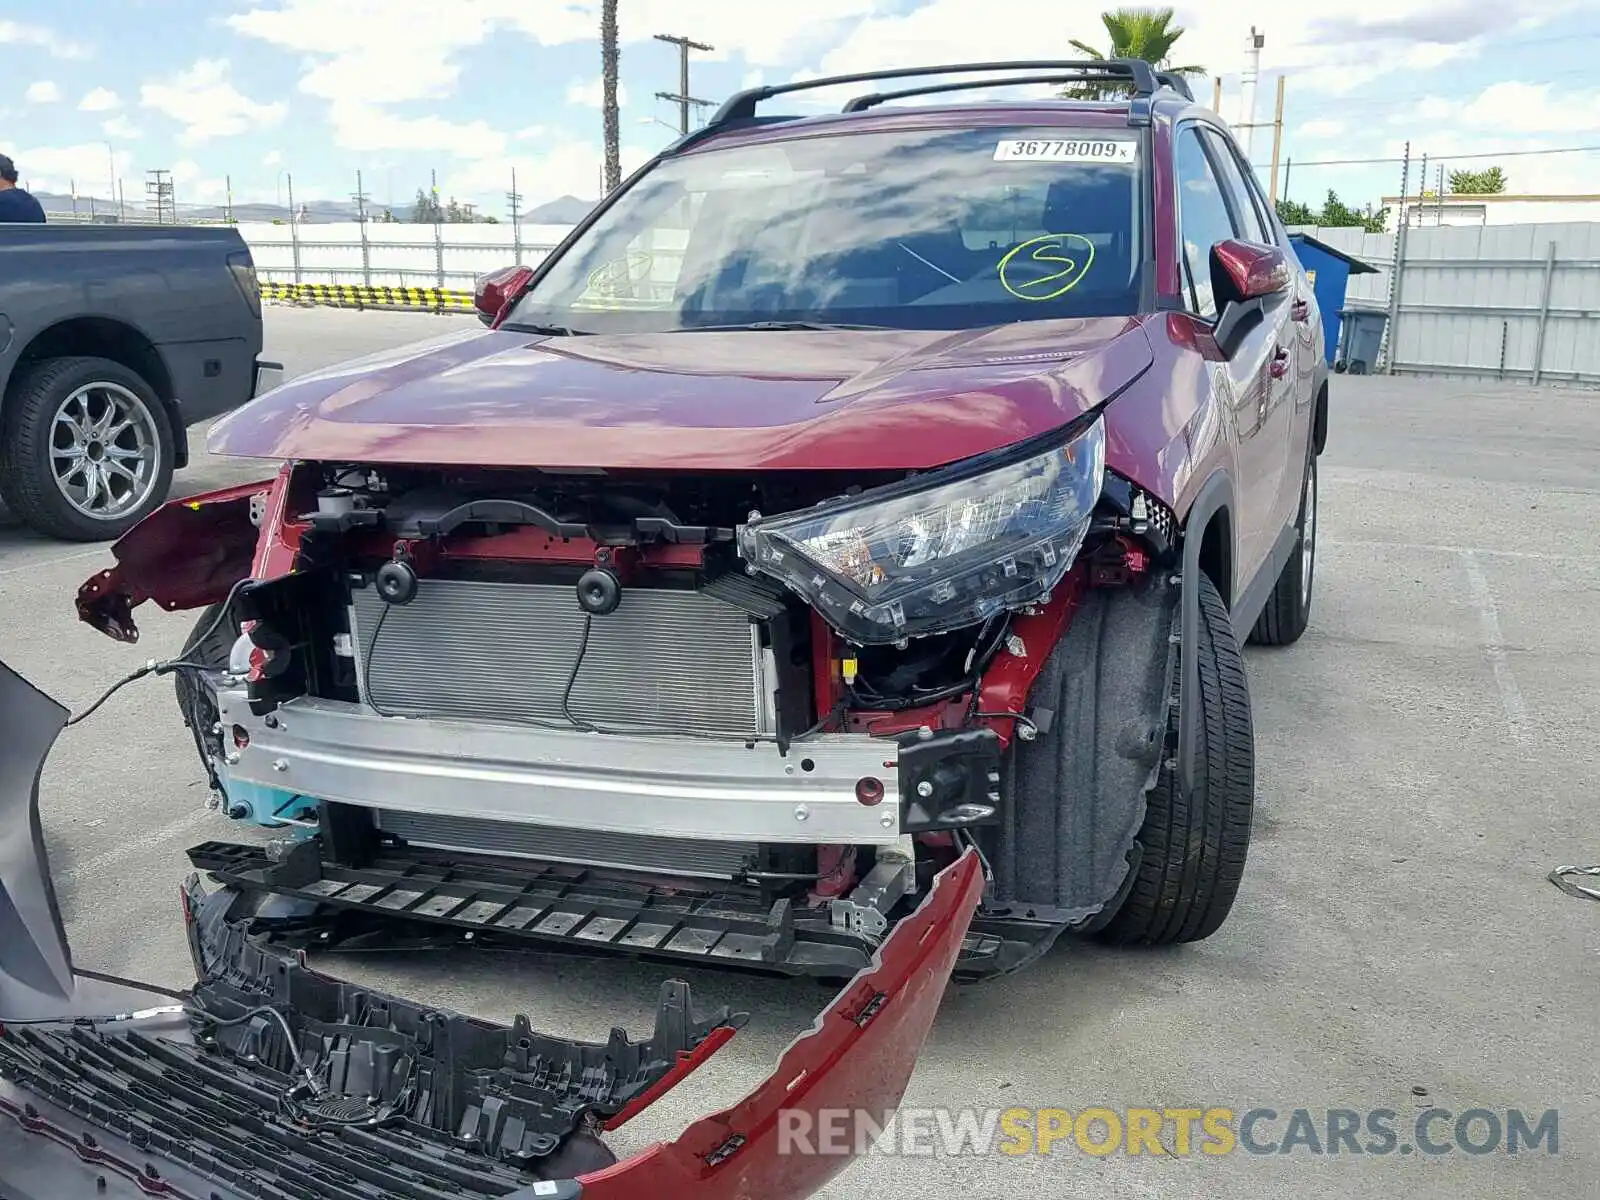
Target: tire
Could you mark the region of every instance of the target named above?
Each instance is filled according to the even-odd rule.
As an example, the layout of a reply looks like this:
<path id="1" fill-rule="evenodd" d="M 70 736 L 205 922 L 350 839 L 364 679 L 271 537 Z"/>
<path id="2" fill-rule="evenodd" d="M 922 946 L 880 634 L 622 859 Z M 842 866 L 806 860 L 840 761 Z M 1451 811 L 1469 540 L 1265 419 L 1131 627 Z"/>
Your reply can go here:
<path id="1" fill-rule="evenodd" d="M 1137 840 L 1138 857 L 1132 884 L 1119 910 L 1096 935 L 1102 941 L 1120 945 L 1165 945 L 1206 939 L 1222 925 L 1235 900 L 1244 869 L 1251 832 L 1254 795 L 1253 731 L 1246 677 L 1227 608 L 1209 578 L 1200 577 L 1198 644 L 1183 651 L 1195 655 L 1199 684 L 1199 718 L 1195 723 L 1195 777 L 1192 795 L 1180 788 L 1174 755 L 1163 766 L 1147 800 L 1145 818 Z M 1168 746 L 1177 746 L 1177 710 L 1169 715 Z"/>
<path id="2" fill-rule="evenodd" d="M 0 427 L 0 493 L 20 520 L 47 535 L 74 541 L 102 541 L 118 537 L 166 499 L 175 460 L 175 437 L 166 408 L 142 376 L 111 360 L 94 357 L 64 357 L 44 360 L 20 371 L 7 397 Z"/>
<path id="3" fill-rule="evenodd" d="M 1315 542 L 1318 490 L 1316 454 L 1308 454 L 1296 524 L 1295 546 L 1249 636 L 1249 643 L 1270 646 L 1290 646 L 1301 637 L 1308 625 L 1315 582 Z"/>
<path id="4" fill-rule="evenodd" d="M 176 698 L 180 714 L 190 731 L 202 763 L 215 788 L 216 781 L 209 760 L 224 753 L 223 737 L 213 731 L 220 715 L 210 693 L 203 685 L 198 673 L 179 669 L 173 675 Z M 179 657 L 181 661 L 202 663 L 210 670 L 220 672 L 227 667 L 232 648 L 240 633 L 238 623 L 230 617 L 218 618 L 223 606 L 217 603 L 204 609 L 185 642 Z"/>

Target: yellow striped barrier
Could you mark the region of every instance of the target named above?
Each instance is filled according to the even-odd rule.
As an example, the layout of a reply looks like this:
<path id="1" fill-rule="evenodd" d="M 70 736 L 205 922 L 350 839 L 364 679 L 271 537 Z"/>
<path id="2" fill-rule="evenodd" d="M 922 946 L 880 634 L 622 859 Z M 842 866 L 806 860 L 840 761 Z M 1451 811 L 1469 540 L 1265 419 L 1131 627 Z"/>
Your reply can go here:
<path id="1" fill-rule="evenodd" d="M 473 293 L 433 287 L 403 287 L 302 283 L 298 284 L 262 282 L 259 288 L 264 299 L 325 306 L 365 309 L 370 308 L 417 309 L 436 311 L 471 311 L 473 307 Z"/>

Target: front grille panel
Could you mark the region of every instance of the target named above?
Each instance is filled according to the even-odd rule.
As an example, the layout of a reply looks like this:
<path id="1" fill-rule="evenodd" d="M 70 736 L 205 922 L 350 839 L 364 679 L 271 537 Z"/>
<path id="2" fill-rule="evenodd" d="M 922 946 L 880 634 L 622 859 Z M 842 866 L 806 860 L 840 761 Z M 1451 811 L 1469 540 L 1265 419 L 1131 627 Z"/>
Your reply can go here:
<path id="1" fill-rule="evenodd" d="M 573 586 L 425 579 L 409 604 L 387 607 L 370 587 L 353 592 L 352 630 L 363 677 L 362 697 L 386 714 L 567 724 L 560 702 L 579 649 L 584 620 Z M 593 618 L 587 648 L 569 703 L 574 717 L 608 728 L 748 736 L 759 731 L 756 659 L 749 617 L 737 608 L 694 591 L 630 588 L 616 612 Z"/>
<path id="2" fill-rule="evenodd" d="M 759 848 L 753 843 L 661 837 L 379 809 L 374 815 L 377 827 L 416 846 L 491 855 L 534 858 L 546 861 L 641 870 L 677 875 L 732 878 L 754 865 Z"/>

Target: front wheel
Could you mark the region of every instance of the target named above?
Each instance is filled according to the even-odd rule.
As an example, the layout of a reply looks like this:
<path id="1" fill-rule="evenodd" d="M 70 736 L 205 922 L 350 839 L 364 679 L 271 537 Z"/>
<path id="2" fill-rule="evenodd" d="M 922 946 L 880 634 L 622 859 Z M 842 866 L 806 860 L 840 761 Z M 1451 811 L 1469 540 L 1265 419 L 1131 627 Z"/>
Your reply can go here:
<path id="1" fill-rule="evenodd" d="M 0 431 L 0 489 L 9 507 L 24 522 L 43 533 L 68 540 L 97 541 L 118 537 L 163 501 L 170 486 L 175 456 L 175 436 L 166 410 L 147 382 L 132 370 L 104 358 L 81 356 L 48 359 L 26 368 L 12 386 Z"/>
<path id="2" fill-rule="evenodd" d="M 1195 766 L 1192 792 L 1183 790 L 1175 758 L 1162 763 L 1156 784 L 1148 795 L 1144 821 L 1137 838 L 1138 860 L 1131 887 L 1120 908 L 1096 936 L 1114 944 L 1162 945 L 1198 941 L 1217 931 L 1232 908 L 1243 875 L 1253 818 L 1254 778 L 1252 717 L 1244 668 L 1226 605 L 1208 577 L 1199 579 L 1199 624 L 1196 644 L 1183 650 L 1195 656 L 1199 688 L 1199 713 L 1194 725 Z M 1176 745 L 1177 709 L 1171 709 L 1167 743 Z"/>

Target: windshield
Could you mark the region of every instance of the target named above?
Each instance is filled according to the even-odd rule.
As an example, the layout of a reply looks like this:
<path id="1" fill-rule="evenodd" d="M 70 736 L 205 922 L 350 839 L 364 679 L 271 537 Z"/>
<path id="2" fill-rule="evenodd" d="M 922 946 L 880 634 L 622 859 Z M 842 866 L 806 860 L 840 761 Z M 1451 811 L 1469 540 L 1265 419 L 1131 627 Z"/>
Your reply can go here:
<path id="1" fill-rule="evenodd" d="M 554 326 L 580 332 L 656 332 L 775 321 L 852 324 L 917 329 L 960 329 L 1033 319 L 1129 314 L 1138 310 L 1142 235 L 1141 146 L 1134 132 L 992 127 L 979 129 L 904 130 L 803 138 L 693 153 L 663 161 L 614 202 L 517 304 L 506 324 Z"/>

